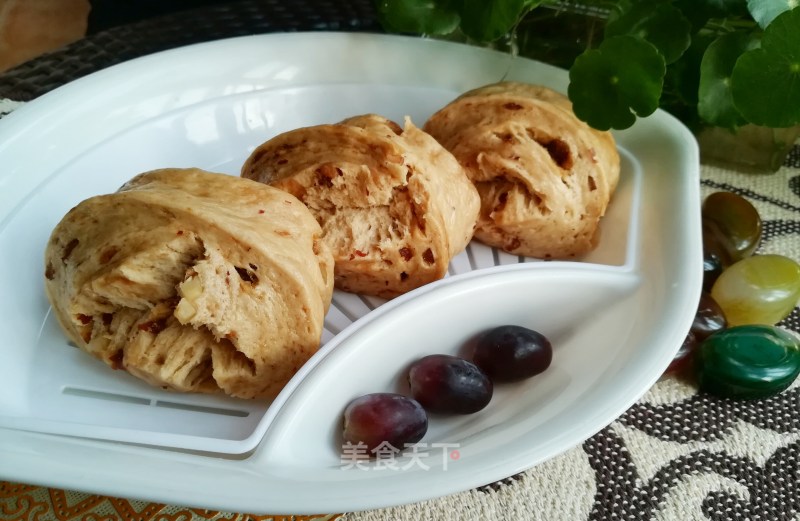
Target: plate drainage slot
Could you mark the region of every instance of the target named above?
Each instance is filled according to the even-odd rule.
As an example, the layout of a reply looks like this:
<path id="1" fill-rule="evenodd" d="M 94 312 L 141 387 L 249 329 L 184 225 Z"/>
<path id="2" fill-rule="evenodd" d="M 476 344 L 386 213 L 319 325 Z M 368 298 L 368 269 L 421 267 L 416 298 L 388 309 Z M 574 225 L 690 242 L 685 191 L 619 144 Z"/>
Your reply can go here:
<path id="1" fill-rule="evenodd" d="M 334 325 L 329 321 L 325 320 L 323 325 L 325 330 L 327 330 L 330 334 L 334 336 L 341 332 L 342 328 L 339 328 Z"/>
<path id="2" fill-rule="evenodd" d="M 230 409 L 195 405 L 164 401 L 156 401 L 154 406 L 159 407 L 183 410 L 226 416 L 241 417 L 248 417 L 250 412 L 234 409 Z"/>
<path id="3" fill-rule="evenodd" d="M 145 398 L 106 392 L 70 387 L 65 387 L 62 392 L 66 395 L 70 395 L 101 400 L 118 402 L 145 405 L 151 405 L 151 400 Z"/>
<path id="4" fill-rule="evenodd" d="M 65 387 L 61 390 L 63 394 L 85 398 L 124 403 L 157 407 L 225 416 L 234 417 L 245 418 L 249 416 L 250 412 L 244 410 L 188 404 L 176 402 L 157 400 L 122 394 L 71 387 Z"/>

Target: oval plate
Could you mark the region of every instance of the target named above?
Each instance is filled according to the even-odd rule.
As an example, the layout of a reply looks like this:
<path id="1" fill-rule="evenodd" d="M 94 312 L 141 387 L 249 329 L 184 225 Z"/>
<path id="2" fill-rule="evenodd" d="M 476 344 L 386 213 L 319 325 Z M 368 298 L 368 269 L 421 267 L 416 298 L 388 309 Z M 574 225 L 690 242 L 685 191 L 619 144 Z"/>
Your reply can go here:
<path id="1" fill-rule="evenodd" d="M 277 511 L 303 513 L 365 509 L 417 501 L 475 487 L 512 475 L 575 446 L 614 420 L 657 380 L 681 343 L 693 317 L 702 282 L 698 151 L 693 137 L 676 119 L 660 111 L 615 136 L 622 156 L 621 183 L 602 225 L 599 248 L 576 262 L 531 262 L 474 243 L 451 263 L 450 276 L 386 303 L 337 292 L 326 322 L 325 344 L 270 405 L 206 396 L 183 396 L 152 389 L 70 348 L 48 315 L 40 263 L 49 232 L 68 209 L 90 195 L 111 192 L 136 173 L 155 168 L 193 166 L 235 175 L 251 149 L 277 133 L 304 125 L 334 122 L 355 114 L 375 112 L 399 121 L 407 114 L 420 126 L 429 115 L 465 90 L 504 79 L 526 81 L 565 91 L 568 79 L 564 70 L 482 49 L 433 40 L 369 34 L 297 33 L 247 37 L 196 45 L 130 61 L 71 83 L 28 104 L 0 121 L 0 295 L 0 322 L 5 333 L 0 377 L 9 391 L 0 396 L 0 475 L 7 479 L 228 511 Z M 458 353 L 481 330 L 504 323 L 525 324 L 550 336 L 555 346 L 553 366 L 541 376 L 519 384 L 499 386 L 490 406 L 476 415 L 434 419 L 416 454 L 397 455 L 388 462 L 355 462 L 341 449 L 341 414 L 349 399 L 368 392 L 402 390 L 402 372 L 416 357 L 435 352 Z"/>

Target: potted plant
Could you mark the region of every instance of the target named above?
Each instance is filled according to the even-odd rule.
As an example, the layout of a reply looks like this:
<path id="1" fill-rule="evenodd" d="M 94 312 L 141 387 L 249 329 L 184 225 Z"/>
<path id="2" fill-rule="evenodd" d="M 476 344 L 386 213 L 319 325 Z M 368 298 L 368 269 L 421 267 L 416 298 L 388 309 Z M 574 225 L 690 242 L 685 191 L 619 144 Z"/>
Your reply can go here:
<path id="1" fill-rule="evenodd" d="M 697 134 L 705 160 L 733 160 L 741 167 L 753 170 L 776 170 L 800 133 L 800 8 L 795 0 L 376 0 L 381 23 L 388 31 L 452 37 L 459 34 L 469 41 L 483 45 L 511 38 L 519 54 L 569 69 L 569 95 L 576 115 L 597 129 L 624 129 L 661 107 L 678 117 Z"/>

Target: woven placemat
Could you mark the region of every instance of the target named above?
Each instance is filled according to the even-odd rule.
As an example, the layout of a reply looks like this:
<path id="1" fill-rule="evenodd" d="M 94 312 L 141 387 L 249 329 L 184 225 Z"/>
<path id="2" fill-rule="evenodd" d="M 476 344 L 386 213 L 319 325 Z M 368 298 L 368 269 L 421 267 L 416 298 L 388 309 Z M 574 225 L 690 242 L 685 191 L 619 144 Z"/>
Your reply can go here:
<path id="1" fill-rule="evenodd" d="M 240 0 L 157 17 L 99 32 L 63 48 L 16 67 L 0 75 L 0 97 L 20 101 L 29 101 L 68 82 L 118 63 L 149 54 L 181 46 L 233 37 L 274 32 L 313 31 L 351 31 L 380 32 L 372 0 L 349 0 L 345 2 L 333 0 Z"/>

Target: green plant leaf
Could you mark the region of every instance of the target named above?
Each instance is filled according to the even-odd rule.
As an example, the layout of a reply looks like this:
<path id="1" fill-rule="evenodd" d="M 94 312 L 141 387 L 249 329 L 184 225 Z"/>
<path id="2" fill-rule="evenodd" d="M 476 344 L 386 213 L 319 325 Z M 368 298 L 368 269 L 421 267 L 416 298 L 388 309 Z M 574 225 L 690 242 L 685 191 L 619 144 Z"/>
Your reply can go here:
<path id="1" fill-rule="evenodd" d="M 766 28 L 779 14 L 792 9 L 800 5 L 800 1 L 796 0 L 747 0 L 748 9 L 754 19 L 762 28 Z"/>
<path id="2" fill-rule="evenodd" d="M 658 106 L 663 84 L 666 67 L 663 57 L 653 45 L 636 37 L 626 35 L 606 38 L 598 49 L 586 51 L 576 59 L 570 71 L 570 83 L 568 91 L 576 115 L 593 127 L 600 130 L 629 128 L 635 121 L 637 116 L 646 116 L 652 114 Z"/>
<path id="3" fill-rule="evenodd" d="M 688 105 L 692 105 L 696 108 L 698 101 L 698 95 L 700 80 L 700 71 L 702 59 L 708 47 L 715 39 L 713 34 L 700 33 L 693 36 L 691 45 L 678 60 L 667 67 L 664 90 L 671 90 L 682 101 Z"/>
<path id="4" fill-rule="evenodd" d="M 700 78 L 700 65 L 706 49 L 715 38 L 713 34 L 702 32 L 694 35 L 690 46 L 680 59 L 668 66 L 665 78 L 664 87 L 659 105 L 679 119 L 692 130 L 702 129 L 703 123 L 698 114 L 698 94 Z"/>
<path id="5" fill-rule="evenodd" d="M 677 0 L 672 4 L 680 10 L 683 14 L 691 23 L 693 32 L 699 31 L 712 18 L 722 18 L 732 16 L 739 16 L 748 15 L 746 0 Z"/>
<path id="6" fill-rule="evenodd" d="M 740 15 L 746 13 L 746 0 L 690 0 L 696 8 L 705 10 L 713 17 L 719 18 L 731 15 Z"/>
<path id="7" fill-rule="evenodd" d="M 734 105 L 731 89 L 731 78 L 734 67 L 740 55 L 754 47 L 755 41 L 749 34 L 735 32 L 723 35 L 710 44 L 702 59 L 700 67 L 700 76 L 698 96 L 698 112 L 701 118 L 712 125 L 734 129 L 746 122 Z"/>
<path id="8" fill-rule="evenodd" d="M 461 29 L 469 37 L 480 42 L 493 42 L 511 31 L 526 10 L 537 4 L 529 0 L 462 0 L 460 12 L 461 18 Z"/>
<path id="9" fill-rule="evenodd" d="M 750 123 L 772 127 L 786 127 L 800 124 L 800 7 L 778 15 L 764 31 L 760 48 L 747 51 L 740 56 L 734 67 L 731 77 L 731 89 L 735 106 Z"/>
<path id="10" fill-rule="evenodd" d="M 605 30 L 605 38 L 621 35 L 629 35 L 639 37 L 653 44 L 664 57 L 666 63 L 671 63 L 677 60 L 689 46 L 691 41 L 691 24 L 683 15 L 679 9 L 668 3 L 660 3 L 654 6 L 652 2 L 644 2 L 631 5 L 630 9 L 620 13 L 618 17 L 608 23 Z"/>
<path id="11" fill-rule="evenodd" d="M 460 19 L 457 9 L 452 1 L 416 0 L 375 0 L 379 20 L 382 26 L 389 31 L 393 32 L 434 35 L 442 35 L 451 33 L 458 27 Z"/>

